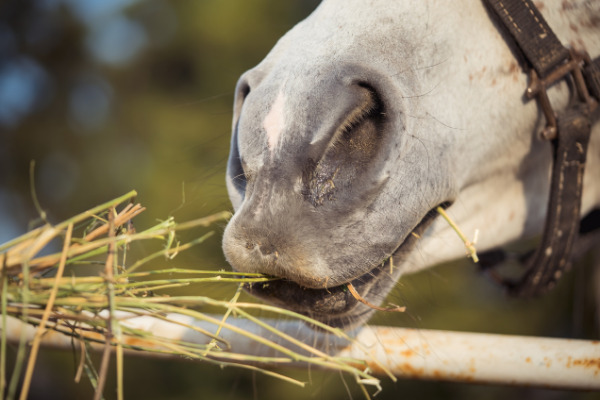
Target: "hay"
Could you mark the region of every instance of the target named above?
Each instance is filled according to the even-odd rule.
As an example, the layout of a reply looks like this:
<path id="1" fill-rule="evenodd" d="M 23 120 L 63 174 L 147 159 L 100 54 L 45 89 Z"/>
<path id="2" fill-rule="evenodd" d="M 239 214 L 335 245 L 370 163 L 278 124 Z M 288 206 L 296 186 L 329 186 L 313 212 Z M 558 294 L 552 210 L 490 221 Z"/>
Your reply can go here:
<path id="1" fill-rule="evenodd" d="M 476 264 L 479 260 L 475 246 L 477 241 L 478 232 L 476 229 L 474 236 L 474 240 L 470 241 L 457 225 L 448 215 L 445 211 L 443 207 L 439 206 L 435 209 L 446 221 L 450 226 L 457 234 L 464 244 L 468 255 Z"/>
<path id="2" fill-rule="evenodd" d="M 85 373 L 95 389 L 95 398 L 102 398 L 111 352 L 115 351 L 117 364 L 117 392 L 119 400 L 123 398 L 123 373 L 124 351 L 184 357 L 225 366 L 233 365 L 262 372 L 301 386 L 305 383 L 257 365 L 277 366 L 298 362 L 348 373 L 356 378 L 365 395 L 369 397 L 364 385 L 379 387 L 379 380 L 372 375 L 362 361 L 331 356 L 283 332 L 254 316 L 253 310 L 265 311 L 311 324 L 349 343 L 353 341 L 346 333 L 291 311 L 259 303 L 243 303 L 238 301 L 242 285 L 257 282 L 267 282 L 275 278 L 257 274 L 246 274 L 223 271 L 191 270 L 178 268 L 138 270 L 159 257 L 172 258 L 183 251 L 202 243 L 214 233 L 209 232 L 186 243 L 178 242 L 178 232 L 206 226 L 230 218 L 230 213 L 224 212 L 180 224 L 170 218 L 140 232 L 134 230 L 131 220 L 145 210 L 141 205 L 132 203 L 137 193 L 133 191 L 55 225 L 48 223 L 0 246 L 0 262 L 2 327 L 6 327 L 8 315 L 38 328 L 29 349 L 24 332 L 19 339 L 7 337 L 6 329 L 2 329 L 0 349 L 0 396 L 7 390 L 7 399 L 13 399 L 18 391 L 19 379 L 24 370 L 21 398 L 26 399 L 44 331 L 52 330 L 71 337 L 80 343 L 81 360 L 76 381 Z M 209 339 L 206 345 L 165 338 L 127 325 L 127 318 L 138 315 L 167 320 L 203 335 Z M 228 302 L 206 296 L 168 296 L 164 290 L 199 284 L 234 284 L 235 293 Z M 229 342 L 219 335 L 225 328 L 246 339 L 273 349 L 277 356 L 262 357 L 233 353 Z M 232 315 L 249 321 L 283 340 L 285 346 L 227 322 Z M 153 242 L 163 247 L 140 259 L 127 260 L 127 249 L 133 242 Z M 8 339 L 18 341 L 18 349 L 10 383 L 6 382 L 6 347 Z M 213 332 L 176 321 L 170 315 L 184 315 L 214 325 Z M 98 344 L 103 353 L 99 368 L 93 365 L 88 353 Z M 58 238 L 62 243 L 62 250 L 42 256 Z M 201 312 L 206 307 L 221 310 L 220 318 Z M 104 265 L 95 275 L 89 276 L 89 265 Z M 64 276 L 65 268 L 69 268 L 70 276 Z"/>

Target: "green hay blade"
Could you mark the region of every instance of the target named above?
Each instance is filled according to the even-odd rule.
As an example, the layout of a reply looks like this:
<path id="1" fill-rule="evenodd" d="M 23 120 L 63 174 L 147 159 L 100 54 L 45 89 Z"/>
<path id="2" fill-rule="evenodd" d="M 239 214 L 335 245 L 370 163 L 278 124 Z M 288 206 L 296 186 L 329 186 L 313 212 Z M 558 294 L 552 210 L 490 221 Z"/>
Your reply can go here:
<path id="1" fill-rule="evenodd" d="M 6 325 L 6 315 L 12 315 L 33 326 L 44 325 L 85 344 L 81 351 L 81 371 L 85 372 L 94 388 L 97 399 L 101 396 L 106 375 L 108 355 L 116 349 L 117 397 L 122 399 L 124 351 L 129 351 L 185 357 L 224 366 L 234 366 L 260 372 L 302 387 L 304 383 L 260 367 L 256 364 L 286 365 L 295 362 L 337 370 L 355 377 L 359 385 L 379 386 L 379 382 L 356 360 L 331 356 L 284 333 L 254 316 L 252 312 L 263 311 L 310 324 L 347 341 L 354 341 L 345 332 L 291 311 L 259 303 L 238 302 L 243 284 L 271 281 L 275 278 L 259 274 L 174 268 L 158 268 L 141 272 L 139 268 L 162 257 L 172 259 L 178 254 L 206 241 L 214 232 L 203 232 L 187 243 L 180 243 L 177 233 L 184 230 L 198 229 L 229 218 L 232 214 L 224 212 L 182 223 L 170 218 L 140 232 L 129 231 L 126 218 L 144 210 L 140 205 L 126 206 L 118 215 L 114 208 L 137 194 L 133 191 L 53 226 L 47 224 L 0 246 L 0 266 L 12 263 L 10 268 L 0 267 L 2 277 L 2 325 Z M 123 311 L 139 316 L 149 316 L 180 325 L 186 329 L 206 336 L 206 345 L 158 337 L 149 332 L 127 327 L 127 320 L 117 317 Z M 63 235 L 70 224 L 78 227 L 82 238 L 73 238 L 65 251 L 72 276 L 49 278 L 43 275 L 56 270 L 61 253 L 35 258 L 51 239 Z M 156 291 L 202 284 L 199 294 L 210 285 L 230 285 L 234 293 L 228 302 L 205 296 L 181 296 L 155 295 Z M 231 343 L 220 337 L 224 329 L 257 344 L 274 349 L 276 356 L 268 357 L 240 354 L 231 351 Z M 8 391 L 10 399 L 14 398 L 26 348 L 25 341 L 21 340 L 15 368 Z M 255 327 L 280 338 L 278 343 L 229 322 L 235 317 L 242 317 Z M 143 242 L 155 247 L 147 255 L 132 261 L 126 247 L 134 242 Z M 171 319 L 170 314 L 188 316 L 213 326 L 215 333 Z M 88 356 L 93 344 L 105 350 L 104 362 L 97 371 Z M 105 264 L 103 274 L 96 276 L 80 276 L 90 270 L 80 268 L 92 264 Z M 0 363 L 0 372 L 5 373 L 6 336 L 3 330 Z M 202 306 L 223 311 L 220 316 L 214 317 L 201 312 Z M 44 322 L 43 309 L 52 303 L 49 323 Z M 117 235 L 115 218 L 121 218 Z"/>

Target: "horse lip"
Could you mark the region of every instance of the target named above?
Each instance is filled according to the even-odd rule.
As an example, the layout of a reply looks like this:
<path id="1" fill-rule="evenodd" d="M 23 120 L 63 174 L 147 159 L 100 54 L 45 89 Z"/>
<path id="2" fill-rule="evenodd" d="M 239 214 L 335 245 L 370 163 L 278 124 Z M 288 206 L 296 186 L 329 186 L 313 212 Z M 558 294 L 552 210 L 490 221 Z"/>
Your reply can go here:
<path id="1" fill-rule="evenodd" d="M 251 294 L 275 304 L 315 319 L 335 326 L 336 317 L 351 317 L 355 315 L 355 308 L 360 305 L 359 301 L 351 294 L 347 287 L 350 282 L 360 293 L 367 286 L 367 294 L 372 283 L 378 278 L 384 266 L 378 265 L 370 271 L 352 281 L 333 287 L 322 289 L 305 288 L 292 281 L 283 279 L 264 283 L 250 283 L 246 288 Z"/>
<path id="2" fill-rule="evenodd" d="M 246 290 L 256 296 L 277 305 L 305 315 L 335 327 L 339 326 L 344 327 L 351 326 L 366 316 L 371 314 L 374 310 L 363 304 L 351 294 L 347 287 L 348 283 L 352 284 L 364 299 L 377 284 L 390 266 L 390 259 L 406 250 L 410 250 L 416 243 L 420 236 L 439 214 L 431 209 L 392 253 L 392 257 L 379 263 L 365 274 L 350 281 L 337 286 L 323 289 L 305 288 L 292 281 L 283 279 L 264 283 L 260 282 L 246 285 Z"/>
<path id="3" fill-rule="evenodd" d="M 306 299 L 308 297 L 311 303 L 307 311 L 318 314 L 323 307 L 322 301 L 329 301 L 332 299 L 343 300 L 348 303 L 346 308 L 352 307 L 356 305 L 357 301 L 347 289 L 347 285 L 352 284 L 358 291 L 379 276 L 379 270 L 384 269 L 380 264 L 368 272 L 359 277 L 352 280 L 333 287 L 318 289 L 304 287 L 293 281 L 285 279 L 276 280 L 265 283 L 259 282 L 248 285 L 248 289 L 254 294 L 267 298 L 278 303 L 284 303 L 287 305 L 296 303 L 299 306 L 308 306 Z M 293 302 L 302 295 L 302 301 Z M 279 295 L 282 290 L 286 290 L 281 296 Z M 341 310 L 335 310 L 334 312 L 341 312 Z M 328 310 L 327 314 L 334 310 Z"/>
<path id="4" fill-rule="evenodd" d="M 264 282 L 253 283 L 246 285 L 246 290 L 253 295 L 277 305 L 305 315 L 333 326 L 344 326 L 349 324 L 345 320 L 351 321 L 364 315 L 369 314 L 375 310 L 363 304 L 351 294 L 346 285 L 351 284 L 365 299 L 390 265 L 390 258 L 379 263 L 366 273 L 352 280 L 333 287 L 320 289 L 306 288 L 291 280 L 283 279 L 262 283 Z M 414 240 L 413 233 L 415 228 L 392 253 L 395 254 L 411 244 Z"/>

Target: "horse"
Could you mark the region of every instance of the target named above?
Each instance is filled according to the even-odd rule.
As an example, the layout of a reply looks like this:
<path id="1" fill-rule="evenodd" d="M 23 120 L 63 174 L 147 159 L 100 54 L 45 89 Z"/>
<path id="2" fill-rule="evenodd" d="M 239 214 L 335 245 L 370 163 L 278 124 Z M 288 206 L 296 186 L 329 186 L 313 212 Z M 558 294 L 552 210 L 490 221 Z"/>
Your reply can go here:
<path id="1" fill-rule="evenodd" d="M 548 209 L 552 148 L 540 135 L 548 124 L 540 105 L 523 94 L 531 81 L 522 55 L 483 2 L 462 0 L 450 1 L 323 0 L 313 13 L 284 35 L 261 63 L 241 76 L 235 90 L 231 145 L 226 177 L 227 189 L 235 212 L 223 234 L 223 253 L 235 271 L 258 272 L 282 279 L 251 285 L 248 289 L 253 295 L 334 326 L 350 328 L 366 323 L 375 308 L 364 303 L 381 303 L 401 276 L 466 256 L 463 242 L 457 239 L 454 230 L 436 211 L 441 206 L 468 236 L 478 232 L 477 249 L 480 253 L 541 234 Z M 597 57 L 600 53 L 600 2 L 588 0 L 555 1 L 534 3 L 562 44 Z M 600 123 L 592 126 L 579 213 L 582 217 L 600 207 Z M 548 88 L 548 97 L 557 114 L 566 110 L 573 97 L 573 84 L 566 78 Z"/>

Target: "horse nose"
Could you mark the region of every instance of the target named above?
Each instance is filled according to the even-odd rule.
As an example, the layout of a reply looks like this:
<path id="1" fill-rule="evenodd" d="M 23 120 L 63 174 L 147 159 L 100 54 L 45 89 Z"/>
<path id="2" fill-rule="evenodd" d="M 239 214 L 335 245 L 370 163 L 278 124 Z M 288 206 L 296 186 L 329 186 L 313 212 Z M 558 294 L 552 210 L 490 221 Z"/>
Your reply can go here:
<path id="1" fill-rule="evenodd" d="M 252 226 L 246 221 L 237 220 L 235 216 L 225 230 L 223 238 L 223 250 L 226 258 L 235 271 L 246 273 L 260 273 L 293 281 L 302 286 L 312 288 L 322 288 L 327 282 L 328 270 L 324 270 L 318 259 L 300 242 L 289 233 L 285 234 L 276 229 L 266 229 L 262 227 Z"/>
<path id="2" fill-rule="evenodd" d="M 263 229 L 255 228 L 253 229 L 246 224 L 242 225 L 235 225 L 227 226 L 223 239 L 223 249 L 227 259 L 235 269 L 241 272 L 258 273 L 262 273 L 270 275 L 281 276 L 282 272 L 281 260 L 286 253 L 285 244 L 275 236 L 271 234 L 265 233 Z"/>

